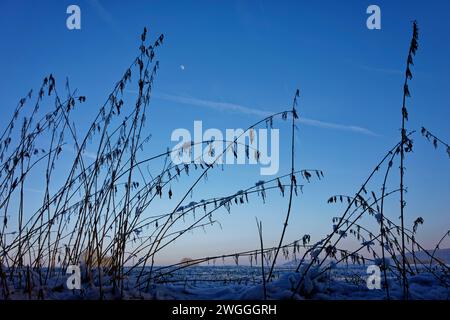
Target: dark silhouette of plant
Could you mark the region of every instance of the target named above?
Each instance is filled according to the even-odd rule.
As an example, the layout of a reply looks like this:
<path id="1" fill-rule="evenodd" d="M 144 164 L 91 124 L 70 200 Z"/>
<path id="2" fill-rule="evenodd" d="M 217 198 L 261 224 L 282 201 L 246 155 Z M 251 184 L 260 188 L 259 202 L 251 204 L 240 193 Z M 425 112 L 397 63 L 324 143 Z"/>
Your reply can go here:
<path id="1" fill-rule="evenodd" d="M 436 150 L 438 148 L 438 144 L 440 144 L 446 148 L 446 151 L 449 157 L 450 157 L 450 146 L 442 140 L 436 136 L 424 127 L 421 128 L 421 133 L 428 141 L 432 142 L 433 145 Z"/>
<path id="2" fill-rule="evenodd" d="M 294 165 L 295 153 L 295 121 L 298 117 L 296 109 L 297 104 L 297 100 L 299 97 L 299 91 L 297 88 L 293 101 L 291 113 L 292 113 L 291 138 L 291 179 L 289 195 L 289 200 L 287 212 L 280 239 L 271 267 L 268 274 L 268 281 L 272 280 L 271 279 L 276 262 L 284 237 L 287 227 L 291 211 L 294 187 L 297 183 L 294 174 L 295 169 Z M 304 171 L 304 175 L 305 179 L 309 181 L 311 176 L 308 171 Z"/>
<path id="3" fill-rule="evenodd" d="M 264 252 L 263 237 L 262 226 L 262 222 L 260 221 L 256 218 L 256 222 L 258 230 L 259 240 L 260 238 L 261 254 L 261 273 L 262 277 L 263 287 L 264 300 L 267 300 L 267 295 L 266 282 L 264 264 Z"/>
<path id="4" fill-rule="evenodd" d="M 418 29 L 417 22 L 413 21 L 413 28 L 412 37 L 407 58 L 405 76 L 405 80 L 403 88 L 402 115 L 401 135 L 400 156 L 400 214 L 402 234 L 402 267 L 403 289 L 403 295 L 406 300 L 408 297 L 408 287 L 406 275 L 405 241 L 404 232 L 404 210 L 406 203 L 404 199 L 404 164 L 405 152 L 409 152 L 412 151 L 412 141 L 407 137 L 405 125 L 408 120 L 408 112 L 406 106 L 406 98 L 410 96 L 410 91 L 408 85 L 408 81 L 412 79 L 411 65 L 414 65 L 413 58 L 415 55 L 418 48 Z"/>
<path id="5" fill-rule="evenodd" d="M 156 53 L 164 40 L 163 34 L 149 42 L 146 27 L 141 35 L 139 53 L 116 84 L 83 135 L 76 128 L 72 115 L 89 99 L 72 89 L 67 79 L 63 91 L 53 73 L 45 78 L 35 98 L 31 90 L 19 101 L 10 120 L 0 137 L 0 213 L 2 220 L 0 231 L 0 282 L 2 297 L 9 298 L 18 289 L 26 293 L 29 299 L 45 299 L 49 288 L 55 292 L 63 288 L 64 272 L 69 265 L 82 263 L 83 285 L 98 287 L 98 299 L 108 298 L 112 287 L 113 296 L 122 297 L 129 286 L 148 293 L 154 284 L 180 283 L 211 281 L 226 284 L 232 282 L 262 284 L 264 299 L 271 299 L 270 282 L 288 268 L 276 266 L 280 259 L 295 260 L 299 281 L 293 284 L 292 296 L 298 295 L 306 279 L 313 280 L 330 271 L 339 263 L 363 265 L 370 262 L 382 268 L 387 300 L 392 297 L 387 273 L 403 285 L 404 299 L 408 298 L 407 275 L 425 271 L 433 275 L 444 285 L 448 285 L 449 267 L 435 257 L 435 253 L 448 234 L 441 238 L 433 253 L 426 251 L 416 240 L 417 228 L 425 221 L 420 217 L 415 220 L 411 231 L 404 227 L 404 157 L 412 148 L 412 132 L 406 132 L 407 111 L 405 98 L 410 96 L 408 82 L 412 77 L 411 68 L 417 48 L 418 30 L 415 21 L 407 62 L 403 95 L 401 140 L 385 154 L 354 195 L 336 194 L 326 201 L 331 204 L 343 204 L 345 208 L 342 214 L 333 218 L 332 231 L 311 245 L 311 235 L 306 234 L 291 242 L 283 245 L 294 199 L 304 189 L 299 179 L 309 182 L 323 177 L 323 171 L 316 169 L 295 170 L 295 136 L 299 90 L 296 91 L 291 108 L 268 116 L 251 125 L 232 141 L 222 140 L 227 146 L 220 154 L 213 149 L 212 141 L 190 142 L 176 150 L 142 156 L 144 148 L 152 139 L 145 131 L 154 81 L 159 69 Z M 220 227 L 219 212 L 232 213 L 236 207 L 245 205 L 257 198 L 265 205 L 273 191 L 282 197 L 289 195 L 286 214 L 278 243 L 272 247 L 264 247 L 261 221 L 256 218 L 260 248 L 192 259 L 161 267 L 155 264 L 157 255 L 187 234 L 216 225 Z M 259 126 L 272 127 L 274 119 L 288 120 L 289 115 L 291 132 L 290 172 L 253 183 L 232 193 L 193 200 L 201 180 L 208 184 L 208 173 L 219 168 L 218 160 L 227 152 L 237 157 L 237 147 L 244 147 L 246 158 L 259 160 L 261 151 L 239 139 L 247 135 L 250 140 L 254 139 L 254 130 Z M 238 266 L 242 264 L 242 258 L 248 258 L 251 266 L 262 264 L 253 278 L 244 277 L 200 279 L 192 272 L 190 278 L 177 279 L 177 274 L 204 263 L 215 264 L 217 260 L 230 261 Z M 31 179 L 43 181 L 41 201 L 32 213 L 27 208 L 27 192 Z M 198 145 L 215 160 L 207 164 L 200 156 L 188 163 L 174 164 L 171 156 L 188 153 Z M 385 200 L 399 194 L 401 201 L 400 226 L 386 215 Z M 400 162 L 400 188 L 388 189 L 388 179 L 396 160 Z M 423 127 L 422 134 L 436 146 L 440 143 L 449 150 L 449 146 Z M 356 250 L 348 250 L 342 243 L 347 237 L 360 244 Z M 375 177 L 381 170 L 384 174 L 380 194 L 376 193 Z M 361 222 L 364 216 L 377 223 L 375 232 Z M 159 210 L 154 206 L 159 200 L 168 201 L 170 208 Z M 420 250 L 430 262 L 425 263 L 415 250 Z M 133 101 L 123 93 L 127 91 L 136 93 Z M 42 105 L 54 105 L 52 110 L 41 110 Z M 405 258 L 412 253 L 414 266 Z M 60 163 L 68 164 L 61 174 Z M 189 180 L 184 188 L 179 182 Z M 31 111 L 26 106 L 33 103 Z"/>
<path id="6" fill-rule="evenodd" d="M 448 230 L 437 243 L 431 255 L 431 257 L 429 266 L 431 269 L 432 264 L 434 260 L 434 257 L 437 251 L 440 247 L 443 241 L 448 237 L 450 237 L 450 230 Z"/>

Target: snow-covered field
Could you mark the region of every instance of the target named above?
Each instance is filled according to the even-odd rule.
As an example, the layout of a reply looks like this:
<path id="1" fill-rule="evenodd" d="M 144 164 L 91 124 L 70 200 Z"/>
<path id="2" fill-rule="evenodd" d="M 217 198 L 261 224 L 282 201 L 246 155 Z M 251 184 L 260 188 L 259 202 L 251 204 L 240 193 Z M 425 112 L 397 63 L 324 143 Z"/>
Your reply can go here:
<path id="1" fill-rule="evenodd" d="M 294 295 L 295 290 L 300 279 L 300 273 L 279 271 L 278 278 L 267 284 L 267 295 L 269 299 L 384 299 L 386 295 L 385 289 L 368 289 L 366 281 L 367 277 L 367 266 L 340 266 L 317 277 L 318 270 L 312 270 Z M 227 284 L 219 284 L 212 282 L 198 282 L 194 284 L 190 282 L 176 285 L 155 285 L 150 297 L 156 299 L 264 299 L 264 292 L 262 284 L 247 284 L 237 281 Z M 409 277 L 410 299 L 419 299 L 446 300 L 450 298 L 450 288 L 442 283 L 432 274 L 425 272 Z M 399 281 L 390 277 L 389 282 L 391 299 L 402 299 L 402 288 Z M 258 279 L 256 275 L 261 269 L 246 267 L 229 267 L 231 274 L 239 273 L 248 277 L 251 275 Z M 204 272 L 208 274 L 214 274 L 214 267 L 198 267 L 198 269 L 205 268 Z M 442 275 L 449 283 L 450 275 Z"/>
<path id="2" fill-rule="evenodd" d="M 175 273 L 164 279 L 164 283 L 155 283 L 144 289 L 138 290 L 134 285 L 136 279 L 133 275 L 126 280 L 122 297 L 119 289 L 113 290 L 112 286 L 104 284 L 102 288 L 103 298 L 176 300 L 251 300 L 264 299 L 264 292 L 261 280 L 261 269 L 257 267 L 235 266 L 194 266 Z M 301 286 L 297 288 L 301 274 L 279 268 L 275 273 L 275 279 L 267 284 L 267 298 L 276 300 L 285 299 L 316 299 L 320 300 L 337 299 L 341 300 L 364 299 L 386 299 L 386 289 L 369 289 L 367 285 L 367 266 L 359 265 L 342 265 L 319 275 L 319 269 L 311 270 L 305 278 Z M 450 299 L 450 289 L 447 285 L 450 281 L 450 275 L 434 269 L 433 274 L 425 271 L 409 277 L 409 299 L 446 300 Z M 100 299 L 100 289 L 98 283 L 83 281 L 81 290 L 67 290 L 65 277 L 60 275 L 49 281 L 47 286 L 42 288 L 42 294 L 45 299 Z M 389 292 L 391 299 L 402 299 L 402 288 L 398 279 L 390 274 L 388 278 L 389 286 Z M 31 295 L 25 289 L 15 289 L 10 283 L 10 299 L 35 299 L 39 296 L 35 290 Z M 33 274 L 37 283 L 39 275 Z"/>

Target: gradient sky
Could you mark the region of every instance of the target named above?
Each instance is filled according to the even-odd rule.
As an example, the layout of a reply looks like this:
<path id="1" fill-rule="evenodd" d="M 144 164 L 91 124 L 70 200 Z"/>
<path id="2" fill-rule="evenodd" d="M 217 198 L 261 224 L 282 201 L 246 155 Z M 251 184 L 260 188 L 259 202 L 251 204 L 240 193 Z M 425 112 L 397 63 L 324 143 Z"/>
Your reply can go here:
<path id="1" fill-rule="evenodd" d="M 94 116 L 114 85 L 137 54 L 141 30 L 147 25 L 150 38 L 164 32 L 166 42 L 158 55 L 161 69 L 157 77 L 147 130 L 154 136 L 143 154 L 152 156 L 175 144 L 169 140 L 172 130 L 179 128 L 193 129 L 193 120 L 202 120 L 205 128 L 244 128 L 260 119 L 267 112 L 276 112 L 289 108 L 296 87 L 301 91 L 298 110 L 304 121 L 299 123 L 296 166 L 300 168 L 316 168 L 325 171 L 325 180 L 306 185 L 303 195 L 296 200 L 285 241 L 295 240 L 307 232 L 316 241 L 331 230 L 331 218 L 341 213 L 341 207 L 325 203 L 332 194 L 353 194 L 387 150 L 399 140 L 404 67 L 411 34 L 411 21 L 417 19 L 420 27 L 419 50 L 416 56 L 410 88 L 413 97 L 407 101 L 410 117 L 407 128 L 419 130 L 423 125 L 446 141 L 450 140 L 449 115 L 450 28 L 448 20 L 450 2 L 446 1 L 194 1 L 44 1 L 40 2 L 3 0 L 0 4 L 0 36 L 2 43 L 0 55 L 1 128 L 5 126 L 18 101 L 31 88 L 38 88 L 43 78 L 51 72 L 61 83 L 68 76 L 72 86 L 89 99 L 77 117 L 81 132 L 86 119 Z M 436 151 L 417 132 L 414 153 L 408 155 L 406 165 L 407 203 L 407 225 L 411 226 L 415 218 L 422 216 L 425 220 L 418 237 L 426 247 L 431 247 L 450 228 L 448 198 L 450 191 L 449 159 L 443 147 Z M 205 234 L 201 231 L 185 237 L 161 256 L 161 262 L 177 261 L 184 255 L 198 257 L 257 248 L 258 240 L 254 216 L 262 219 L 266 246 L 275 245 L 281 231 L 287 202 L 276 193 L 269 195 L 269 204 L 263 207 L 260 200 L 235 210 L 229 216 L 224 209 L 218 216 L 223 228 L 213 227 Z M 261 178 L 256 167 L 234 166 L 223 173 L 211 174 L 208 186 L 202 185 L 194 196 L 197 201 L 213 190 L 218 195 L 229 194 L 252 185 Z M 75 3 L 81 7 L 82 30 L 66 29 L 66 7 Z M 372 3 L 381 7 L 382 30 L 366 29 L 366 9 Z M 280 175 L 289 171 L 288 141 L 290 132 L 280 123 L 282 145 Z M 398 218 L 398 203 L 396 198 L 389 206 L 391 219 Z"/>

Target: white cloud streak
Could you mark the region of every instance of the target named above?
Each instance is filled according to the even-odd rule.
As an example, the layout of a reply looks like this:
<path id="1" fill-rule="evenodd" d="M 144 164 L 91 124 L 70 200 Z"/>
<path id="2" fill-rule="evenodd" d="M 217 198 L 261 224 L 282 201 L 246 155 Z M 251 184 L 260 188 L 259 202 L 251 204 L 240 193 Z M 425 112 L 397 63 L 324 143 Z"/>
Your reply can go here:
<path id="1" fill-rule="evenodd" d="M 113 16 L 107 9 L 106 5 L 107 1 L 102 1 L 106 4 L 104 5 L 102 4 L 100 0 L 89 0 L 88 2 L 91 7 L 95 10 L 100 19 L 101 19 L 117 34 L 121 36 L 125 36 L 123 32 L 123 29 L 118 25 L 116 20 Z"/>
<path id="2" fill-rule="evenodd" d="M 402 71 L 397 69 L 381 68 L 364 65 L 360 65 L 359 67 L 367 71 L 373 72 L 377 72 L 386 74 L 397 75 L 402 75 L 405 73 Z"/>
<path id="3" fill-rule="evenodd" d="M 225 112 L 232 112 L 256 116 L 264 118 L 269 116 L 273 113 L 271 112 L 248 107 L 233 103 L 221 102 L 206 100 L 190 97 L 167 94 L 159 94 L 154 97 L 164 100 L 187 105 L 203 107 L 217 110 Z M 339 124 L 301 117 L 297 120 L 302 124 L 320 128 L 347 131 L 372 136 L 378 136 L 376 133 L 366 128 L 360 126 Z"/>
<path id="4" fill-rule="evenodd" d="M 97 12 L 100 17 L 106 22 L 110 24 L 114 24 L 114 20 L 111 14 L 105 8 L 101 3 L 99 0 L 90 0 L 89 3 Z"/>
<path id="5" fill-rule="evenodd" d="M 88 159 L 95 160 L 97 159 L 97 155 L 94 153 L 86 150 L 82 152 L 82 156 Z M 78 153 L 76 150 L 75 144 L 71 146 L 63 146 L 63 150 L 71 153 L 77 155 Z"/>

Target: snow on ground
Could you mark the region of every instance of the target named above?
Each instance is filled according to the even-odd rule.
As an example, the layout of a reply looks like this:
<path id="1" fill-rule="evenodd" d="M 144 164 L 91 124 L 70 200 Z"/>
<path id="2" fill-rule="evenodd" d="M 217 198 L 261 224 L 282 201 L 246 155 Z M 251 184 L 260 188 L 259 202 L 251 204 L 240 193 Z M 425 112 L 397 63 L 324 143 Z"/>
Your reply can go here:
<path id="1" fill-rule="evenodd" d="M 377 289 L 369 290 L 366 283 L 367 275 L 365 266 L 338 266 L 332 270 L 319 274 L 319 269 L 311 269 L 298 289 L 297 285 L 300 279 L 300 273 L 279 271 L 276 279 L 267 284 L 267 298 L 276 300 L 289 299 L 336 299 L 340 300 L 363 299 L 385 299 L 386 293 L 384 289 Z M 139 291 L 134 287 L 135 279 L 131 278 L 125 283 L 122 299 L 191 300 L 256 300 L 264 298 L 264 292 L 262 283 L 252 283 L 248 281 L 240 281 L 231 280 L 227 283 L 205 281 L 164 284 L 153 284 L 146 290 Z M 409 276 L 409 285 L 410 299 L 445 300 L 450 299 L 450 289 L 448 285 L 450 281 L 450 275 L 439 273 L 440 281 L 433 273 L 422 272 L 416 275 Z M 46 287 L 41 290 L 45 299 L 99 299 L 99 286 L 92 283 L 83 283 L 82 290 L 68 290 L 64 284 L 64 279 L 51 279 Z M 199 271 L 210 278 L 224 276 L 220 273 L 227 272 L 228 274 L 241 275 L 257 273 L 260 269 L 253 267 L 205 267 L 188 268 L 199 278 Z M 392 276 L 388 277 L 390 295 L 392 299 L 402 299 L 402 288 L 398 280 Z M 104 299 L 121 299 L 120 290 L 116 290 L 114 295 L 112 286 L 103 285 Z M 23 289 L 15 289 L 10 286 L 10 299 L 28 299 L 28 293 Z M 32 292 L 32 298 L 37 299 L 37 292 Z M 183 276 L 190 275 L 185 269 Z M 37 275 L 34 273 L 33 277 L 37 279 Z M 432 271 L 436 274 L 440 271 Z M 447 284 L 443 283 L 442 278 Z M 217 272 L 216 268 L 221 271 Z"/>

